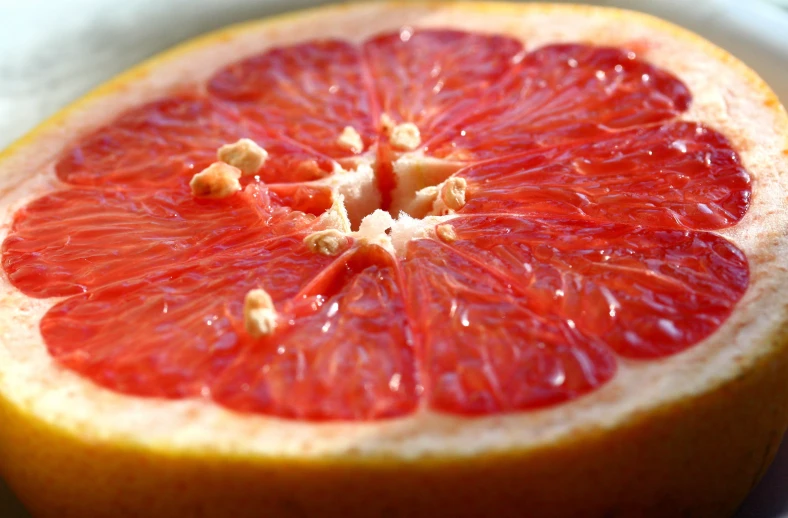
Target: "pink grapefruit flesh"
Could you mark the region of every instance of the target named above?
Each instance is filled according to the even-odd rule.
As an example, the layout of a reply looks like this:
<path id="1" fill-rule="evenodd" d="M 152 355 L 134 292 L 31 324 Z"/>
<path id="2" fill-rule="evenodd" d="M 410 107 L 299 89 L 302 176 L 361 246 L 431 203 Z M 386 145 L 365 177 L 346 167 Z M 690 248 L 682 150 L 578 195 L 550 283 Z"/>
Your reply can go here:
<path id="1" fill-rule="evenodd" d="M 714 129 L 676 119 L 691 103 L 689 91 L 676 77 L 647 63 L 630 50 L 579 44 L 546 46 L 526 53 L 521 43 L 507 37 L 460 31 L 405 29 L 356 44 L 326 39 L 273 49 L 223 68 L 204 84 L 128 111 L 111 123 L 76 140 L 55 166 L 65 188 L 31 202 L 18 212 L 3 246 L 3 267 L 14 286 L 31 297 L 67 296 L 42 319 L 41 331 L 49 351 L 59 363 L 109 389 L 131 395 L 177 399 L 203 397 L 235 410 L 302 419 L 374 419 L 412 414 L 420 405 L 453 414 L 490 414 L 550 406 L 584 395 L 614 378 L 619 360 L 649 361 L 684 351 L 713 333 L 724 322 L 749 285 L 747 258 L 732 243 L 707 231 L 735 225 L 748 210 L 750 179 L 728 141 Z M 379 123 L 382 114 L 419 126 L 426 156 L 458 162 L 453 176 L 467 180 L 466 203 L 450 221 L 457 239 L 417 238 L 397 254 L 357 241 L 334 257 L 311 253 L 303 242 L 332 204 L 332 193 L 318 181 L 335 175 L 334 160 L 349 167 L 356 154 L 374 156 L 382 210 L 390 207 L 397 182 L 392 163 L 397 157 Z M 192 175 L 214 161 L 217 147 L 242 137 L 253 138 L 271 155 L 257 175 L 244 178 L 245 190 L 225 200 L 195 200 L 186 186 Z M 243 294 L 262 285 L 271 294 L 283 323 L 273 335 L 254 340 L 243 331 Z M 360 133 L 365 149 L 358 154 L 336 143 L 346 125 Z"/>

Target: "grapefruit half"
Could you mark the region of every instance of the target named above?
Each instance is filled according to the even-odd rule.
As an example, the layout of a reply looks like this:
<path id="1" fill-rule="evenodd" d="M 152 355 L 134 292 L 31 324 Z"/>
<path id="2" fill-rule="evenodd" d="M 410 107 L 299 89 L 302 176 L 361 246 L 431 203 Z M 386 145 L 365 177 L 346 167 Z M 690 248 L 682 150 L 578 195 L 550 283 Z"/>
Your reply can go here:
<path id="1" fill-rule="evenodd" d="M 683 30 L 641 14 L 609 9 L 552 5 L 371 3 L 319 9 L 229 28 L 178 47 L 118 77 L 57 115 L 4 152 L 0 160 L 3 257 L 0 363 L 0 470 L 24 503 L 36 516 L 722 516 L 730 514 L 768 466 L 785 429 L 788 416 L 788 213 L 788 118 L 773 93 L 754 73 L 723 51 Z"/>

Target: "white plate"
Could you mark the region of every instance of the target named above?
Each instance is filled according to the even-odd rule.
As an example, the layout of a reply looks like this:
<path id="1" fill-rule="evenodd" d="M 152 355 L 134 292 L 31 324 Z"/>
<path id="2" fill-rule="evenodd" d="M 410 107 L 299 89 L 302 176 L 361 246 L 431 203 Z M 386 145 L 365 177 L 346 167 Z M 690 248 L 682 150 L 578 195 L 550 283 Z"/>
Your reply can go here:
<path id="1" fill-rule="evenodd" d="M 285 10 L 325 2 L 304 0 L 131 0 L 122 3 L 112 0 L 26 0 L 0 0 L 0 57 L 0 149 L 47 116 L 99 83 L 139 61 L 182 40 L 230 23 L 264 16 Z M 784 103 L 788 104 L 788 12 L 756 0 L 741 2 L 734 0 L 614 0 L 586 2 L 611 5 L 649 12 L 684 26 L 710 39 L 746 62 L 771 84 Z M 788 518 L 788 445 L 784 445 L 775 464 L 741 509 L 736 518 Z M 28 516 L 7 488 L 0 481 L 0 517 L 19 518 Z"/>

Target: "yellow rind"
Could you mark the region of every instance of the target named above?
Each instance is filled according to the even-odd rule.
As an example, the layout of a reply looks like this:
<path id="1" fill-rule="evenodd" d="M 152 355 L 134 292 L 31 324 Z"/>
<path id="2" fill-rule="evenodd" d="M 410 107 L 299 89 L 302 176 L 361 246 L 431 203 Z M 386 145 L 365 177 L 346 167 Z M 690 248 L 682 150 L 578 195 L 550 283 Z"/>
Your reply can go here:
<path id="1" fill-rule="evenodd" d="M 788 412 L 788 395 L 788 333 L 783 332 L 760 362 L 736 378 L 697 398 L 684 400 L 642 416 L 614 430 L 593 430 L 547 449 L 515 451 L 459 459 L 427 458 L 406 462 L 392 458 L 334 458 L 319 462 L 299 462 L 292 459 L 227 457 L 209 453 L 178 454 L 108 441 L 84 441 L 77 435 L 39 420 L 0 398 L 0 461 L 5 479 L 36 517 L 194 516 L 273 517 L 371 517 L 382 516 L 523 517 L 554 517 L 669 516 L 718 517 L 730 515 L 769 466 L 786 428 Z"/>
<path id="2" fill-rule="evenodd" d="M 230 456 L 215 452 L 178 452 L 63 428 L 27 410 L 0 394 L 0 473 L 36 517 L 194 516 L 347 516 L 559 517 L 668 516 L 717 517 L 731 514 L 770 463 L 788 423 L 788 329 L 784 326 L 758 357 L 743 358 L 737 375 L 726 378 L 707 391 L 631 418 L 613 429 L 593 429 L 547 448 L 512 450 L 462 458 L 438 457 L 407 460 L 391 457 L 348 457 L 299 461 L 292 458 Z M 240 33 L 274 25 L 302 13 L 292 13 L 261 21 L 239 24 L 196 39 L 165 52 L 120 75 L 52 117 L 0 154 L 0 161 L 6 160 L 98 99 L 123 88 L 172 60 Z M 685 30 L 646 15 L 585 6 L 526 5 L 463 3 L 453 6 L 473 12 L 514 12 L 568 9 L 607 13 L 612 18 L 624 16 L 690 41 L 740 72 L 781 116 L 782 133 L 788 137 L 788 118 L 775 95 L 752 70 L 725 52 Z M 352 6 L 311 9 L 313 14 Z M 773 309 L 784 315 L 786 307 Z M 434 2 L 437 8 L 450 2 Z"/>

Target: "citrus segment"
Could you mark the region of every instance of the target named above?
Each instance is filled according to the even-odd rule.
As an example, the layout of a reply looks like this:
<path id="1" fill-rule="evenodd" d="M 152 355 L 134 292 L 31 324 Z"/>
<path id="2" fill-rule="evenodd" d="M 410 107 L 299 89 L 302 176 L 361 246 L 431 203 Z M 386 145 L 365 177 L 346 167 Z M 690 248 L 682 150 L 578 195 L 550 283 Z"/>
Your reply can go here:
<path id="1" fill-rule="evenodd" d="M 606 138 L 553 147 L 482 163 L 459 171 L 456 175 L 469 181 L 467 203 L 462 211 L 470 213 L 505 212 L 537 214 L 570 214 L 589 220 L 626 223 L 666 228 L 719 229 L 733 225 L 743 217 L 749 206 L 751 190 L 750 178 L 726 138 L 715 131 L 690 122 L 672 122 L 668 124 L 617 132 Z"/>
<path id="2" fill-rule="evenodd" d="M 430 152 L 436 156 L 465 157 L 479 159 L 498 157 L 518 150 L 604 135 L 616 129 L 653 123 L 672 118 L 689 106 L 691 96 L 685 85 L 671 75 L 637 58 L 634 52 L 619 49 L 576 44 L 547 45 L 526 54 L 518 66 L 489 89 L 482 100 L 467 117 L 429 145 Z"/>
<path id="3" fill-rule="evenodd" d="M 474 107 L 484 92 L 508 72 L 523 50 L 523 45 L 517 40 L 503 36 L 479 34 L 453 30 L 426 30 L 406 27 L 398 32 L 380 35 L 364 42 L 364 56 L 372 77 L 379 109 L 395 123 L 408 122 L 415 124 L 424 139 L 442 130 L 444 126 Z"/>
<path id="4" fill-rule="evenodd" d="M 337 142 L 345 127 L 351 126 L 361 137 L 365 148 L 374 141 L 375 120 L 373 121 L 368 81 L 361 62 L 361 53 L 356 46 L 338 40 L 323 40 L 274 49 L 231 65 L 220 71 L 209 81 L 208 88 L 212 95 L 235 104 L 244 117 L 257 122 L 274 135 L 286 137 L 334 158 L 349 157 L 359 152 Z"/>
<path id="5" fill-rule="evenodd" d="M 230 408 L 247 412 L 261 412 L 294 418 L 325 419 L 370 419 L 408 414 L 415 409 L 417 402 L 414 356 L 409 338 L 397 264 L 388 253 L 373 245 L 354 250 L 340 257 L 297 295 L 279 308 L 286 326 L 279 332 L 245 348 L 214 384 L 212 390 L 214 399 Z"/>
<path id="6" fill-rule="evenodd" d="M 293 233 L 310 225 L 316 217 L 308 212 L 321 213 L 331 206 L 331 195 L 327 188 L 296 186 L 275 186 L 271 188 L 253 184 L 243 192 L 222 200 L 193 199 L 187 191 L 72 188 L 55 192 L 34 201 L 16 214 L 11 234 L 3 243 L 3 267 L 15 286 L 31 296 L 44 297 L 71 295 L 118 281 L 132 279 L 228 250 L 243 250 L 244 246 L 267 240 L 276 235 Z M 221 275 L 221 271 L 212 273 L 215 279 Z"/>
<path id="7" fill-rule="evenodd" d="M 295 235 L 239 245 L 210 258 L 128 280 L 107 284 L 70 298 L 53 307 L 42 320 L 41 332 L 53 357 L 62 364 L 88 377 L 100 385 L 129 394 L 170 398 L 209 396 L 212 380 L 248 347 L 257 345 L 246 333 L 242 316 L 245 294 L 262 284 L 277 306 L 292 297 L 331 261 L 324 256 L 311 253 L 302 242 L 303 236 Z M 143 338 L 137 333 L 141 324 L 150 331 Z"/>
<path id="8" fill-rule="evenodd" d="M 434 253 L 446 261 L 463 260 L 479 274 L 468 278 L 475 280 L 465 290 L 477 288 L 482 279 L 503 294 L 500 306 L 518 305 L 547 320 L 554 318 L 566 325 L 569 335 L 564 339 L 612 348 L 618 356 L 633 358 L 658 357 L 676 353 L 698 342 L 716 330 L 727 317 L 748 286 L 749 272 L 747 261 L 742 252 L 725 239 L 713 234 L 664 229 L 650 229 L 617 224 L 605 224 L 561 217 L 470 216 L 451 219 L 454 237 Z M 462 325 L 474 326 L 473 305 L 465 303 L 461 295 L 437 302 L 445 306 L 458 308 L 451 312 Z M 539 343 L 529 339 L 496 340 L 500 344 Z M 495 326 L 497 330 L 507 329 L 513 319 L 504 319 Z M 440 320 L 424 318 L 438 326 Z M 458 328 L 452 336 L 464 336 Z M 448 270 L 463 270 L 449 265 Z"/>
<path id="9" fill-rule="evenodd" d="M 488 269 L 474 259 L 463 256 L 433 241 L 420 240 L 409 243 L 406 270 L 411 305 L 427 371 L 426 396 L 434 408 L 444 411 L 475 414 L 529 409 L 567 400 L 587 392 L 609 380 L 615 372 L 616 360 L 599 339 L 585 340 L 560 315 L 539 313 L 528 307 L 514 287 L 491 275 Z"/>
<path id="10" fill-rule="evenodd" d="M 191 177 L 215 161 L 218 149 L 223 145 L 245 138 L 253 139 L 269 153 L 269 158 L 258 173 L 265 182 L 311 181 L 331 173 L 332 167 L 330 159 L 279 136 L 275 137 L 263 128 L 241 115 L 234 106 L 193 93 L 169 97 L 129 110 L 114 121 L 81 138 L 72 148 L 66 151 L 56 165 L 57 175 L 65 182 L 78 185 L 108 185 L 112 184 L 155 189 L 163 185 L 176 186 L 187 184 Z"/>

